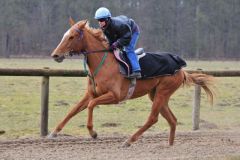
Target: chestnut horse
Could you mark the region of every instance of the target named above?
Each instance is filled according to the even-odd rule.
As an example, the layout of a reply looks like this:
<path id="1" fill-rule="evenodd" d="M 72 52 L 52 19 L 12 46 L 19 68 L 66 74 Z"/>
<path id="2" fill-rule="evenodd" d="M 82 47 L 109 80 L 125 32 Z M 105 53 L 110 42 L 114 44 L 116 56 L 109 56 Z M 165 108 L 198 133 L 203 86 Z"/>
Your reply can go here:
<path id="1" fill-rule="evenodd" d="M 117 104 L 125 99 L 129 89 L 130 81 L 129 79 L 123 77 L 119 71 L 119 66 L 113 54 L 108 51 L 109 46 L 105 37 L 100 29 L 94 29 L 89 26 L 87 20 L 83 20 L 76 23 L 70 18 L 71 27 L 64 35 L 60 43 L 51 55 L 57 62 L 62 62 L 66 55 L 75 52 L 82 53 L 87 59 L 87 64 L 89 69 L 90 75 L 88 79 L 88 83 L 87 90 L 82 100 L 78 102 L 60 123 L 55 128 L 48 137 L 51 138 L 56 136 L 73 116 L 87 108 L 88 112 L 87 128 L 91 137 L 96 138 L 97 134 L 93 128 L 93 110 L 97 105 L 110 104 Z M 169 144 L 173 145 L 175 134 L 177 120 L 169 107 L 168 102 L 171 95 L 183 84 L 198 84 L 204 89 L 210 100 L 212 102 L 214 97 L 213 91 L 209 86 L 211 86 L 213 81 L 213 77 L 208 75 L 198 73 L 190 74 L 182 69 L 173 75 L 169 76 L 164 76 L 148 79 L 141 79 L 137 80 L 135 90 L 130 99 L 132 99 L 143 96 L 147 94 L 152 102 L 152 108 L 149 117 L 143 126 L 128 139 L 124 142 L 123 146 L 130 146 L 133 142 L 137 141 L 142 134 L 154 124 L 158 121 L 159 113 L 166 119 L 170 126 Z M 103 63 L 103 56 L 105 61 Z"/>

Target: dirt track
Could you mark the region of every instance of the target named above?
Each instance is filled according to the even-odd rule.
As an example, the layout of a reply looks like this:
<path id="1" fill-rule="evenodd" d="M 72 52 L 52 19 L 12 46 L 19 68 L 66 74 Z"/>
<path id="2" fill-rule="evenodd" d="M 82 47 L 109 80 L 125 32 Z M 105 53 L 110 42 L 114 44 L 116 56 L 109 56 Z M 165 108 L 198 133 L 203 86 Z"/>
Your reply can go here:
<path id="1" fill-rule="evenodd" d="M 240 131 L 236 132 L 201 132 L 178 132 L 176 138 L 174 146 L 170 147 L 167 142 L 167 133 L 155 134 L 148 134 L 142 137 L 139 141 L 128 148 L 122 148 L 121 146 L 127 137 L 119 135 L 111 136 L 108 135 L 102 136 L 95 140 L 88 138 L 82 138 L 70 136 L 61 136 L 56 139 L 51 140 L 43 139 L 32 139 L 32 138 L 7 141 L 0 141 L 0 160 L 11 160 L 15 159 L 22 160 L 54 160 L 77 160 L 81 159 L 108 160 L 142 160 L 171 159 L 224 159 L 233 160 L 240 159 Z"/>

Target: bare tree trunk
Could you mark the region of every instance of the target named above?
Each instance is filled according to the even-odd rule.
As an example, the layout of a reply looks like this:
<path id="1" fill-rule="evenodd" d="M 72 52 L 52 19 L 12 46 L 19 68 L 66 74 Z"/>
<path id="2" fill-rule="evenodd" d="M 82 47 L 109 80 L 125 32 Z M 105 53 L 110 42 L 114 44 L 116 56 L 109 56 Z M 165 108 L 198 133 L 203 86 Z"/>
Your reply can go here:
<path id="1" fill-rule="evenodd" d="M 5 36 L 5 46 L 4 44 L 5 48 L 4 50 L 3 48 L 4 53 L 3 54 L 4 58 L 9 58 L 10 57 L 10 53 L 9 49 L 10 45 L 9 43 L 10 41 L 10 37 L 8 33 L 8 31 Z"/>
<path id="2" fill-rule="evenodd" d="M 195 58 L 199 59 L 198 58 L 200 57 L 199 53 L 200 55 L 199 50 L 200 46 L 199 48 L 200 43 L 199 45 L 200 41 L 199 40 L 199 7 L 198 0 L 196 0 L 196 16 L 195 14 L 196 18 L 195 16 L 196 24 L 196 29 L 195 27 L 196 31 L 196 43 L 195 41 L 196 45 L 195 43 L 196 47 L 196 53 Z"/>

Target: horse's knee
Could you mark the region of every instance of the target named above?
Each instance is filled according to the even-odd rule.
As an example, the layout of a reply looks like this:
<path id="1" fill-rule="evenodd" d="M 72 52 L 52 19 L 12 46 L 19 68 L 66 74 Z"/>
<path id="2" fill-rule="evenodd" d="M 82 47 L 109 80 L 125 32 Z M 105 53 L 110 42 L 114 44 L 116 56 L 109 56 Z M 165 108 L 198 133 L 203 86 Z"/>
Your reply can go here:
<path id="1" fill-rule="evenodd" d="M 91 101 L 90 101 L 87 107 L 89 110 L 93 110 L 93 109 L 95 106 L 95 101 L 93 100 Z"/>
<path id="2" fill-rule="evenodd" d="M 149 123 L 152 125 L 158 122 L 158 116 L 151 116 L 149 119 Z"/>

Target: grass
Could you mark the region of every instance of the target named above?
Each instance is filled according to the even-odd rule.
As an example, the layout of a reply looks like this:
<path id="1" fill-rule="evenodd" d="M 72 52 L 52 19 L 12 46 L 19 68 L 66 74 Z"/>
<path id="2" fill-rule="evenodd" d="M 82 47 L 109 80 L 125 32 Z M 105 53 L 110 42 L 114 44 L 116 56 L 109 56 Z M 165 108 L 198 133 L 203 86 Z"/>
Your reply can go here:
<path id="1" fill-rule="evenodd" d="M 9 77 L 0 77 L 0 135 L 2 131 L 6 132 L 0 136 L 0 139 L 11 138 L 16 138 L 28 136 L 38 136 L 40 123 L 40 91 L 41 77 Z M 240 99 L 239 95 L 240 89 L 240 77 L 233 78 L 217 78 L 218 99 L 212 108 L 207 102 L 205 94 L 202 94 L 201 107 L 201 129 L 229 129 L 240 128 Z M 94 128 L 100 134 L 111 134 L 115 133 L 130 134 L 136 131 L 146 120 L 149 114 L 151 107 L 151 103 L 145 95 L 144 97 L 128 101 L 124 104 L 120 105 L 110 105 L 97 107 L 94 111 Z M 76 103 L 80 100 L 84 93 L 86 88 L 86 78 L 76 78 L 50 77 L 49 121 L 49 129 L 52 130 L 62 119 L 71 108 Z M 181 88 L 173 95 L 170 101 L 170 105 L 178 120 L 179 124 L 177 128 L 178 131 L 186 131 L 191 130 L 192 126 L 192 119 L 191 121 L 193 87 L 188 88 Z M 0 59 L 0 68 L 41 68 L 46 67 L 55 68 L 78 69 L 84 69 L 80 59 L 69 59 L 60 64 L 48 59 Z M 194 69 L 201 68 L 205 70 L 221 70 L 240 69 L 240 63 L 237 61 L 217 61 L 213 62 L 207 61 L 188 61 L 188 65 L 187 69 Z M 87 115 L 85 110 L 77 115 L 67 124 L 62 133 L 74 135 L 87 135 L 86 123 Z M 160 115 L 159 122 L 152 127 L 148 132 L 157 132 L 169 130 L 168 124 Z"/>

